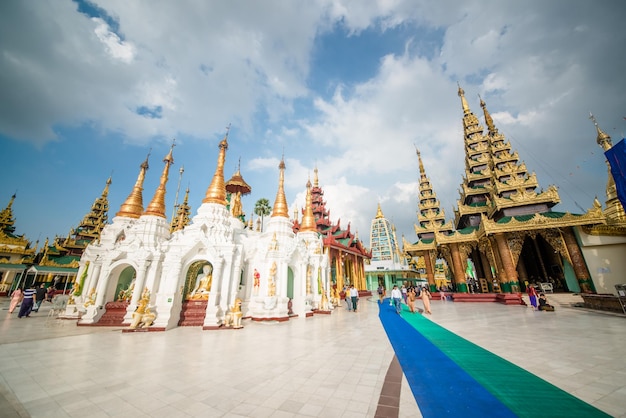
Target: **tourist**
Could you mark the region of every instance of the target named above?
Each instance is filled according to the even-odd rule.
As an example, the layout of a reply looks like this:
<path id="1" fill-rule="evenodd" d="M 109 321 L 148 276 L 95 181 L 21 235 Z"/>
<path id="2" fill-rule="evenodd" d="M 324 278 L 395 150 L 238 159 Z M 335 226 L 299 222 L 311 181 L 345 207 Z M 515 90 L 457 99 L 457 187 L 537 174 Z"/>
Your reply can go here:
<path id="1" fill-rule="evenodd" d="M 424 311 L 428 314 L 431 314 L 430 303 L 431 294 L 427 287 L 428 286 L 423 286 L 421 292 L 421 296 L 424 307 Z"/>
<path id="2" fill-rule="evenodd" d="M 9 313 L 13 313 L 18 304 L 22 301 L 23 297 L 23 293 L 21 288 L 16 288 L 12 294 L 9 309 Z"/>
<path id="3" fill-rule="evenodd" d="M 538 303 L 538 310 L 543 311 L 553 311 L 555 310 L 554 306 L 553 306 L 549 304 L 548 303 L 547 299 L 544 293 L 539 294 Z"/>
<path id="4" fill-rule="evenodd" d="M 55 287 L 53 286 L 51 286 L 47 288 L 46 299 L 48 302 L 52 302 L 53 297 L 54 299 L 55 291 Z"/>
<path id="5" fill-rule="evenodd" d="M 385 294 L 385 289 L 383 285 L 381 284 L 379 284 L 378 291 L 379 300 L 379 304 L 382 304 Z"/>
<path id="6" fill-rule="evenodd" d="M 343 291 L 344 295 L 344 299 L 347 305 L 348 311 L 351 311 L 352 309 L 352 304 L 350 296 L 350 291 L 348 287 L 346 286 L 344 286 Z"/>
<path id="7" fill-rule="evenodd" d="M 537 310 L 537 292 L 533 284 L 530 284 L 527 288 L 527 293 L 533 310 Z"/>
<path id="8" fill-rule="evenodd" d="M 43 283 L 37 288 L 36 289 L 35 304 L 33 307 L 33 311 L 38 312 L 39 309 L 46 296 L 46 291 L 45 284 Z"/>
<path id="9" fill-rule="evenodd" d="M 401 290 L 402 298 L 405 304 L 407 303 L 407 289 L 405 285 L 403 284 L 401 288 Z"/>
<path id="10" fill-rule="evenodd" d="M 357 312 L 358 296 L 358 291 L 352 284 L 350 287 L 350 296 L 353 307 L 354 312 Z"/>
<path id="11" fill-rule="evenodd" d="M 407 290 L 407 300 L 410 312 L 414 313 L 416 312 L 415 303 L 416 295 L 415 288 L 411 285 Z"/>
<path id="12" fill-rule="evenodd" d="M 393 302 L 397 314 L 400 314 L 401 310 L 401 306 L 402 294 L 400 290 L 397 286 L 398 285 L 394 285 L 391 294 L 391 299 Z"/>
<path id="13" fill-rule="evenodd" d="M 23 298 L 18 315 L 18 318 L 21 318 L 25 316 L 29 317 L 33 307 L 36 289 L 31 286 L 25 290 Z"/>

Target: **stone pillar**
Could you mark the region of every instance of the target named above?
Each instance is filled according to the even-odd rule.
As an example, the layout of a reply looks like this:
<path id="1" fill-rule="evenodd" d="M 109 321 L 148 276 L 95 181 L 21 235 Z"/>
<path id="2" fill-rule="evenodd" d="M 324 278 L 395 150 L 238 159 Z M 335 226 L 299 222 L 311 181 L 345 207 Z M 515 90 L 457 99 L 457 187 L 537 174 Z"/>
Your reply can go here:
<path id="1" fill-rule="evenodd" d="M 570 257 L 574 271 L 582 292 L 589 293 L 595 293 L 596 291 L 577 241 L 570 227 L 562 229 L 562 233 L 566 247 Z"/>
<path id="2" fill-rule="evenodd" d="M 520 292 L 520 288 L 516 269 L 504 234 L 499 233 L 494 236 L 496 241 L 503 268 L 506 273 L 507 278 L 507 282 L 502 284 L 503 290 L 505 292 Z"/>
<path id="3" fill-rule="evenodd" d="M 104 302 L 106 288 L 108 276 L 108 271 L 101 276 L 102 268 L 102 264 L 100 263 L 94 265 L 93 277 L 98 282 L 95 283 L 96 291 L 96 299 L 95 306 L 103 306 Z M 85 301 L 91 289 L 89 289 L 86 294 L 83 290 L 83 294 L 85 297 L 84 301 Z"/>
<path id="4" fill-rule="evenodd" d="M 209 296 L 205 316 L 205 320 L 203 325 L 203 329 L 213 329 L 218 327 L 221 323 L 223 313 L 220 308 L 220 296 L 224 280 L 223 276 L 224 264 L 224 260 L 220 258 L 213 263 L 212 280 L 211 288 L 209 292 Z"/>
<path id="5" fill-rule="evenodd" d="M 456 285 L 456 291 L 462 293 L 467 293 L 468 291 L 467 285 L 465 277 L 465 268 L 463 267 L 463 263 L 462 256 L 457 243 L 453 243 L 451 246 L 451 252 L 454 265 L 454 274 Z"/>

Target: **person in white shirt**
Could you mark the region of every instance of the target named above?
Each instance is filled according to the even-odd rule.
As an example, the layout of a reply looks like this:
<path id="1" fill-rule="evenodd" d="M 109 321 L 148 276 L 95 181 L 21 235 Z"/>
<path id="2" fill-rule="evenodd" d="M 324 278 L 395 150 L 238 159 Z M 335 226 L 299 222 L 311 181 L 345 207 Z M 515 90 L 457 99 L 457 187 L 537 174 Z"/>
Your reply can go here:
<path id="1" fill-rule="evenodd" d="M 353 311 L 355 312 L 357 311 L 358 295 L 358 291 L 352 284 L 350 287 L 350 295 L 353 307 Z"/>
<path id="2" fill-rule="evenodd" d="M 401 311 L 401 306 L 402 294 L 400 290 L 397 286 L 398 285 L 394 285 L 392 290 L 391 293 L 391 298 L 395 306 L 396 311 L 399 315 Z"/>

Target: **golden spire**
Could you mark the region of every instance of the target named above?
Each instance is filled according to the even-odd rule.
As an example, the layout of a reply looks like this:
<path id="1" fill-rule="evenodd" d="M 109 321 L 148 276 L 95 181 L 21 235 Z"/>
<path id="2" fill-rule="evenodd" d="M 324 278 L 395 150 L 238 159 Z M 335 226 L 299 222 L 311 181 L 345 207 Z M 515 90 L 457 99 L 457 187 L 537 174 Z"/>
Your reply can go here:
<path id="1" fill-rule="evenodd" d="M 305 208 L 299 232 L 317 232 L 317 228 L 312 208 L 311 183 L 308 179 L 306 186 L 307 187 Z"/>
<path id="2" fill-rule="evenodd" d="M 173 154 L 173 149 L 176 144 L 172 144 L 169 152 L 164 159 L 165 166 L 161 176 L 159 185 L 152 200 L 144 213 L 146 215 L 151 215 L 165 218 L 165 204 L 166 184 L 168 179 L 169 167 L 174 163 Z"/>
<path id="3" fill-rule="evenodd" d="M 143 183 L 145 178 L 145 174 L 149 167 L 148 160 L 150 153 L 148 153 L 145 161 L 140 166 L 140 172 L 133 189 L 125 201 L 121 206 L 119 211 L 115 216 L 134 218 L 139 218 L 143 210 L 143 202 L 142 197 Z"/>
<path id="4" fill-rule="evenodd" d="M 459 86 L 461 85 L 457 83 L 458 85 L 458 93 L 459 97 L 461 97 L 462 106 L 464 113 L 464 114 L 468 114 L 471 112 L 468 104 L 464 95 L 465 94 L 463 89 Z"/>
<path id="5" fill-rule="evenodd" d="M 421 154 L 417 148 L 416 146 L 416 152 L 418 157 L 420 174 L 423 175 L 425 175 L 425 169 L 421 158 Z"/>
<path id="6" fill-rule="evenodd" d="M 590 113 L 590 118 L 593 122 L 596 128 L 597 134 L 597 143 L 604 149 L 602 150 L 606 151 L 613 147 L 612 141 L 610 136 L 603 131 L 602 130 L 599 126 L 593 114 Z"/>
<path id="7" fill-rule="evenodd" d="M 203 203 L 217 203 L 226 206 L 226 194 L 224 176 L 224 167 L 226 152 L 228 148 L 228 143 L 227 141 L 230 124 L 224 138 L 219 145 L 219 152 L 218 163 L 211 183 L 207 191 L 203 200 Z"/>
<path id="8" fill-rule="evenodd" d="M 497 134 L 498 131 L 494 124 L 493 120 L 491 116 L 488 111 L 485 103 L 479 95 L 480 101 L 480 105 L 483 109 L 486 124 L 488 128 L 490 134 L 493 135 Z"/>
<path id="9" fill-rule="evenodd" d="M 288 218 L 288 208 L 284 191 L 284 171 L 285 169 L 284 156 L 283 156 L 279 165 L 280 172 L 279 179 L 279 185 L 276 197 L 274 204 L 273 211 L 271 216 L 275 217 L 279 216 Z"/>
<path id="10" fill-rule="evenodd" d="M 315 187 L 319 187 L 318 172 L 318 170 L 317 165 L 314 170 L 314 181 L 313 186 Z"/>
<path id="11" fill-rule="evenodd" d="M 178 207 L 176 216 L 171 224 L 170 232 L 172 232 L 184 229 L 186 226 L 190 224 L 190 219 L 189 215 L 192 210 L 188 204 L 189 192 L 189 188 L 187 188 L 185 194 L 183 202 L 181 205 L 177 205 Z"/>
<path id="12" fill-rule="evenodd" d="M 107 179 L 105 187 L 101 195 L 101 198 L 105 198 L 108 196 L 109 188 L 109 187 L 112 182 L 111 176 Z"/>
<path id="13" fill-rule="evenodd" d="M 375 218 L 378 219 L 384 218 L 384 216 L 381 207 L 380 203 L 378 203 L 377 213 Z"/>

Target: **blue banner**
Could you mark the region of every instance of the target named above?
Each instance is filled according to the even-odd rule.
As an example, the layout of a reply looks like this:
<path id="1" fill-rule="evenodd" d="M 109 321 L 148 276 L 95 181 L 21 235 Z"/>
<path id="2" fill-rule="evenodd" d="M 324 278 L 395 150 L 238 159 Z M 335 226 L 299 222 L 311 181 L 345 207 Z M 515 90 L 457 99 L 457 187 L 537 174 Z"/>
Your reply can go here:
<path id="1" fill-rule="evenodd" d="M 625 209 L 626 207 L 626 139 L 623 139 L 604 153 L 611 167 L 611 172 L 615 182 L 618 198 Z"/>

